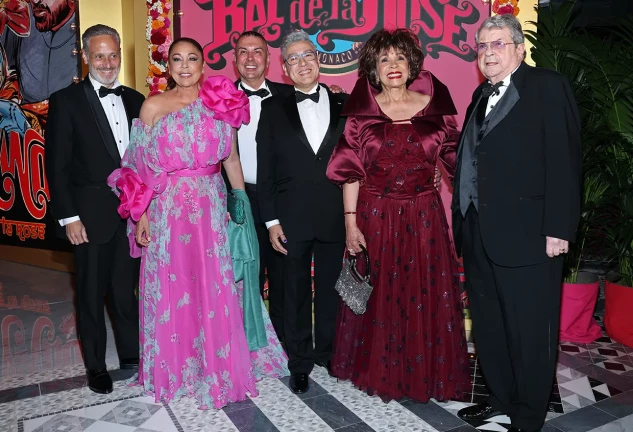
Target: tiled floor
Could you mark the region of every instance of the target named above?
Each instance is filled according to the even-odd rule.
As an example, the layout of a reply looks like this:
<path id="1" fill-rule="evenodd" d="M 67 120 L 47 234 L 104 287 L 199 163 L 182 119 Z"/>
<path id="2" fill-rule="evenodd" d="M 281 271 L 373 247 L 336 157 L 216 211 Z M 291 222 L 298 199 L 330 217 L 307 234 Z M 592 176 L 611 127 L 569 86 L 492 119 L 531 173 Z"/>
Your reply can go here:
<path id="1" fill-rule="evenodd" d="M 106 397 L 87 390 L 75 333 L 72 300 L 72 279 L 66 274 L 0 261 L 0 327 L 2 342 L 0 349 L 0 432 L 63 432 L 256 431 L 327 431 L 354 432 L 377 431 L 420 431 L 461 432 L 481 430 L 503 432 L 509 428 L 509 419 L 503 415 L 486 422 L 466 424 L 455 415 L 460 408 L 482 400 L 487 394 L 485 383 L 480 375 L 476 355 L 470 359 L 474 385 L 466 403 L 419 403 L 409 400 L 387 403 L 357 391 L 348 383 L 340 383 L 328 376 L 324 369 L 318 368 L 311 374 L 311 390 L 297 397 L 288 390 L 288 379 L 261 381 L 258 386 L 260 396 L 218 411 L 199 411 L 187 398 L 167 406 L 142 395 L 138 387 L 125 385 L 130 373 L 114 369 L 117 363 L 111 331 L 107 357 L 115 384 L 114 392 Z M 556 381 L 553 388 L 545 431 L 564 432 L 606 432 L 633 431 L 633 349 L 615 343 L 606 336 L 591 344 L 561 344 Z"/>

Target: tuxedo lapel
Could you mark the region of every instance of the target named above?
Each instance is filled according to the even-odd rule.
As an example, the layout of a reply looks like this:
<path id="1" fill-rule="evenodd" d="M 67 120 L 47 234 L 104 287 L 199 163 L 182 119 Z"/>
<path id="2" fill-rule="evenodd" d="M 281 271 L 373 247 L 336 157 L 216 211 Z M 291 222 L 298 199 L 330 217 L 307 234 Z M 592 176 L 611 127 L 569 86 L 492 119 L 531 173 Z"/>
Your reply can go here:
<path id="1" fill-rule="evenodd" d="M 338 125 L 338 120 L 342 111 L 343 107 L 343 103 L 337 98 L 333 97 L 333 95 L 330 90 L 326 88 L 327 94 L 329 99 L 330 117 L 328 128 L 326 133 L 321 143 L 317 152 L 317 156 L 321 150 L 329 141 L 333 132 L 334 132 Z"/>
<path id="2" fill-rule="evenodd" d="M 301 121 L 297 105 L 296 99 L 294 93 L 285 98 L 283 105 L 287 115 L 290 123 L 295 131 L 296 135 L 303 144 L 308 148 L 311 153 L 314 153 L 313 149 L 309 142 Z"/>
<path id="3" fill-rule="evenodd" d="M 126 92 L 126 88 L 122 86 L 122 99 L 128 122 L 128 132 L 130 132 L 131 131 L 132 123 L 133 118 L 131 114 L 131 110 L 129 98 L 129 92 Z"/>
<path id="4" fill-rule="evenodd" d="M 458 145 L 457 156 L 457 160 L 459 161 L 461 155 L 466 134 L 464 132 L 467 128 L 470 123 L 475 120 L 475 116 L 478 110 L 477 109 L 480 103 L 483 96 L 481 92 L 481 86 L 475 91 L 479 93 L 475 102 L 469 106 L 467 113 L 466 120 L 463 126 L 462 131 Z"/>
<path id="5" fill-rule="evenodd" d="M 273 96 L 277 95 L 279 92 L 276 85 L 272 82 L 267 79 L 266 78 L 266 83 L 271 94 Z"/>
<path id="6" fill-rule="evenodd" d="M 83 88 L 88 101 L 88 103 L 100 134 L 108 152 L 117 165 L 120 165 L 121 159 L 115 139 L 105 113 L 97 95 L 88 77 L 86 77 L 83 82 Z M 127 107 L 125 111 L 129 111 Z"/>
<path id="7" fill-rule="evenodd" d="M 490 118 L 487 122 L 481 141 L 505 118 L 519 100 L 520 98 L 519 94 L 513 82 L 511 81 L 506 91 L 490 114 Z"/>

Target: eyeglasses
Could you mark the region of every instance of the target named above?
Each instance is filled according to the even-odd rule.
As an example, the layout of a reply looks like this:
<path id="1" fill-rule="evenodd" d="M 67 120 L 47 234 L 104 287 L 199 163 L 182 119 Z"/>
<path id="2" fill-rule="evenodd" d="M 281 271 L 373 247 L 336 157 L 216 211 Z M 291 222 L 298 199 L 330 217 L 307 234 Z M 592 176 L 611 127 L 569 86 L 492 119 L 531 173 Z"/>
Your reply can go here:
<path id="1" fill-rule="evenodd" d="M 306 62 L 314 61 L 316 58 L 317 53 L 314 51 L 307 51 L 303 53 L 292 54 L 285 59 L 285 62 L 289 65 L 297 65 L 300 61 L 302 57 Z"/>
<path id="2" fill-rule="evenodd" d="M 489 46 L 493 51 L 499 52 L 504 50 L 507 45 L 516 44 L 514 43 L 501 41 L 500 39 L 496 41 L 488 42 L 481 42 L 476 45 L 476 48 L 479 54 L 486 52 Z"/>

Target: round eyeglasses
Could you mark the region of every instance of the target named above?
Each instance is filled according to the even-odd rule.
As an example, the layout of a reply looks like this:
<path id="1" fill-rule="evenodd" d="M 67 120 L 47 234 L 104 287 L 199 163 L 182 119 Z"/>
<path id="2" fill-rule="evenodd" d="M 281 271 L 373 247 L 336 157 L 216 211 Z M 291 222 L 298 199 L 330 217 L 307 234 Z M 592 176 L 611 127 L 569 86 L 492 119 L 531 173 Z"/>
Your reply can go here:
<path id="1" fill-rule="evenodd" d="M 295 65 L 299 63 L 302 57 L 306 62 L 314 61 L 316 58 L 317 53 L 314 51 L 307 51 L 303 53 L 292 54 L 285 59 L 285 62 L 289 65 Z"/>
<path id="2" fill-rule="evenodd" d="M 500 52 L 504 50 L 507 44 L 508 45 L 516 44 L 512 42 L 506 42 L 499 40 L 495 41 L 489 42 L 481 42 L 476 45 L 477 52 L 481 54 L 487 51 L 489 47 L 494 51 Z"/>

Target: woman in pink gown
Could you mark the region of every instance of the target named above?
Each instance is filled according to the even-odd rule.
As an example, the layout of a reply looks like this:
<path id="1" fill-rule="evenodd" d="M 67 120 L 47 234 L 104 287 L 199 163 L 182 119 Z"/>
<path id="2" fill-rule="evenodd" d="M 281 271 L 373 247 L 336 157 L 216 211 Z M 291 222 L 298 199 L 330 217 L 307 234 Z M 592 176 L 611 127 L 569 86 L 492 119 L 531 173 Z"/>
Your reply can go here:
<path id="1" fill-rule="evenodd" d="M 225 77 L 209 77 L 200 86 L 203 64 L 202 47 L 195 41 L 183 37 L 172 44 L 169 51 L 169 69 L 173 79 L 173 89 L 147 99 L 132 126 L 130 144 L 122 161 L 122 167 L 110 176 L 109 182 L 120 195 L 119 213 L 130 220 L 130 237 L 133 254 L 140 253 L 137 243 L 142 247 L 140 287 L 140 359 L 138 383 L 157 400 L 176 400 L 183 396 L 194 398 L 201 409 L 216 408 L 257 395 L 255 381 L 265 376 L 276 377 L 288 375 L 287 360 L 273 329 L 263 303 L 261 304 L 268 345 L 253 352 L 249 351 L 241 308 L 241 286 L 234 283 L 233 267 L 227 237 L 227 191 L 220 171 L 223 163 L 233 189 L 244 189 L 244 183 L 240 162 L 235 149 L 235 128 L 249 121 L 248 98 Z"/>

